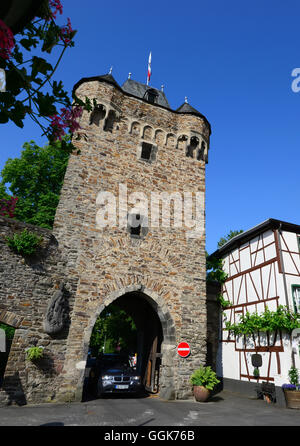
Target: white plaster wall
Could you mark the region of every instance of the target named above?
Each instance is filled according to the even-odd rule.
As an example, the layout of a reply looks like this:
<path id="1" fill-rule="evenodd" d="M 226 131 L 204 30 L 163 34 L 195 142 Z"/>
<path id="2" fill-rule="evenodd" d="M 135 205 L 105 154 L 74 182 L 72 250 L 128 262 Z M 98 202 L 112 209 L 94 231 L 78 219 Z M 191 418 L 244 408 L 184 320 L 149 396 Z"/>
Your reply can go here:
<path id="1" fill-rule="evenodd" d="M 262 284 L 259 270 L 251 272 L 255 288 L 248 274 L 246 280 L 240 276 L 225 284 L 227 295 L 225 295 L 233 305 L 237 305 L 237 294 L 241 287 L 240 298 L 238 304 L 246 304 L 246 284 L 248 293 L 248 302 L 257 301 L 256 290 L 262 299 L 262 294 L 269 288 L 268 298 L 279 296 L 278 304 L 286 306 L 286 302 L 283 275 L 279 273 L 278 262 L 262 267 Z M 235 343 L 231 342 L 220 342 L 217 360 L 217 372 L 219 376 L 240 380 L 240 373 L 253 375 L 253 367 L 251 361 L 252 352 L 240 352 L 235 350 L 243 347 L 244 343 L 243 339 L 237 339 Z M 280 364 L 280 374 L 279 371 L 275 352 L 261 352 L 263 363 L 259 373 L 262 378 L 267 375 L 270 368 L 270 377 L 274 377 L 274 384 L 280 386 L 288 381 L 288 372 L 292 364 L 292 349 L 290 338 L 286 333 L 282 337 L 284 352 L 279 352 Z M 263 235 L 263 242 L 264 246 L 274 243 L 264 249 L 264 256 L 262 251 L 256 257 L 255 265 L 274 259 L 277 255 L 273 230 L 268 230 Z M 252 256 L 252 267 L 253 265 L 254 257 L 246 243 L 241 246 L 240 256 L 241 272 L 251 268 L 250 256 Z M 290 251 L 299 252 L 298 242 L 296 234 L 286 232 L 282 233 Z M 292 285 L 296 284 L 300 285 L 300 275 L 294 276 L 286 275 L 289 302 L 292 306 Z M 237 312 L 242 308 L 238 306 L 235 310 L 231 309 L 224 310 L 225 318 L 229 321 L 231 313 L 232 322 L 240 320 Z M 295 273 L 295 267 L 292 260 L 283 254 L 284 266 L 286 271 Z M 256 311 L 260 312 L 264 311 L 264 303 L 246 306 L 249 312 Z M 263 246 L 261 241 L 259 241 L 259 237 L 255 237 L 250 243 L 252 252 Z M 276 300 L 270 300 L 266 304 L 271 311 L 275 311 L 277 307 Z M 228 253 L 224 258 L 224 270 L 229 273 L 229 257 L 232 262 Z M 254 348 L 254 342 L 252 338 L 247 338 L 245 348 Z M 299 351 L 294 355 L 295 364 L 300 370 L 300 358 Z M 300 272 L 300 255 L 294 254 L 293 258 Z M 266 345 L 266 334 L 260 334 L 260 345 Z M 229 335 L 225 330 L 222 334 L 224 341 Z M 280 346 L 280 342 L 278 337 L 274 345 Z M 233 254 L 233 258 L 237 259 L 237 249 Z M 282 249 L 287 248 L 281 239 Z M 258 335 L 254 339 L 258 344 Z M 246 377 L 241 379 L 249 381 Z M 231 273 L 234 270 L 231 265 Z M 231 340 L 235 339 L 231 335 Z M 271 275 L 269 280 L 270 270 Z"/>

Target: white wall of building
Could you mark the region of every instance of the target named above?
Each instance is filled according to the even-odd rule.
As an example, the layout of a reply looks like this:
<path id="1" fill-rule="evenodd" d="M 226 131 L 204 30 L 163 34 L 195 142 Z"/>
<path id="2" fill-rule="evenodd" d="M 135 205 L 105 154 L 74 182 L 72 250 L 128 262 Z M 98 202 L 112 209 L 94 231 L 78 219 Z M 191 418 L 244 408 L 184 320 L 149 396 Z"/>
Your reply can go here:
<path id="1" fill-rule="evenodd" d="M 228 276 L 223 288 L 223 298 L 231 302 L 231 307 L 224 310 L 223 329 L 225 328 L 225 321 L 239 323 L 239 316 L 247 311 L 260 313 L 264 311 L 266 306 L 273 312 L 280 305 L 286 306 L 287 300 L 292 311 L 294 310 L 292 291 L 292 285 L 300 285 L 300 258 L 297 234 L 285 231 L 276 239 L 274 230 L 267 230 L 223 256 L 224 269 Z M 292 364 L 292 348 L 290 336 L 286 333 L 269 334 L 261 333 L 253 337 L 236 337 L 223 330 L 220 334 L 220 343 L 217 364 L 217 372 L 219 376 L 238 380 L 258 382 L 253 376 L 252 355 L 257 352 L 262 356 L 262 366 L 260 370 L 260 382 L 268 380 L 279 386 L 288 382 L 288 371 Z M 300 368 L 300 357 L 298 352 L 294 355 L 296 367 Z M 280 271 L 280 247 L 281 245 L 284 274 Z"/>

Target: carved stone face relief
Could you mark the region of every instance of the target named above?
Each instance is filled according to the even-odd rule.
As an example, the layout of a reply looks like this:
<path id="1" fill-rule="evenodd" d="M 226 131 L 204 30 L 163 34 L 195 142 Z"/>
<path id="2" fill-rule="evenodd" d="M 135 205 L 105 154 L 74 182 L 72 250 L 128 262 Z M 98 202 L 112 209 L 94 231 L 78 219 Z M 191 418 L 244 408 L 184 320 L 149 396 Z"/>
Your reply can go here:
<path id="1" fill-rule="evenodd" d="M 52 335 L 60 332 L 64 327 L 64 325 L 68 317 L 68 304 L 65 296 L 64 289 L 64 284 L 62 283 L 59 288 L 54 294 L 49 303 L 46 314 L 44 322 L 44 330 L 47 334 Z"/>

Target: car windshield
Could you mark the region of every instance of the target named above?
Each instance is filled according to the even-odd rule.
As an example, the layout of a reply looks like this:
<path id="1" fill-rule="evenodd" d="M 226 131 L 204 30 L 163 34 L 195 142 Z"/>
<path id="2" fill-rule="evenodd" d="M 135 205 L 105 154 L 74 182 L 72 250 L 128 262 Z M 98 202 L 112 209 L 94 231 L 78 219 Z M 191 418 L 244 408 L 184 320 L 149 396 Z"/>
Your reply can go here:
<path id="1" fill-rule="evenodd" d="M 129 364 L 128 359 L 124 358 L 116 357 L 102 357 L 104 358 L 100 358 L 100 363 L 103 368 L 128 368 L 129 366 Z"/>

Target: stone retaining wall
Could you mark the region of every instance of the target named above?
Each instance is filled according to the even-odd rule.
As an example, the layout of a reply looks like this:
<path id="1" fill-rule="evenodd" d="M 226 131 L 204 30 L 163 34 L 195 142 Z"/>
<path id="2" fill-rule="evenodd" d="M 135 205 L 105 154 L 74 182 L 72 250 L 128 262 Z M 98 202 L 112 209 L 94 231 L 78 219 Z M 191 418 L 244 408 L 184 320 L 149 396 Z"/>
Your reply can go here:
<path id="1" fill-rule="evenodd" d="M 15 327 L 15 333 L 11 348 L 2 389 L 0 389 L 0 403 L 16 403 L 50 401 L 55 399 L 56 390 L 59 386 L 59 376 L 62 370 L 66 348 L 66 341 L 68 333 L 68 322 L 63 331 L 57 336 L 52 337 L 46 334 L 43 329 L 43 323 L 48 304 L 55 291 L 63 280 L 67 283 L 64 273 L 65 264 L 58 247 L 57 241 L 50 231 L 0 216 L 0 322 Z M 36 256 L 26 258 L 13 252 L 7 245 L 5 239 L 15 233 L 22 232 L 25 228 L 44 238 Z M 25 360 L 25 349 L 33 345 L 44 346 L 45 358 L 37 364 Z M 71 307 L 73 299 L 68 299 Z M 71 287 L 71 283 L 65 287 Z"/>

